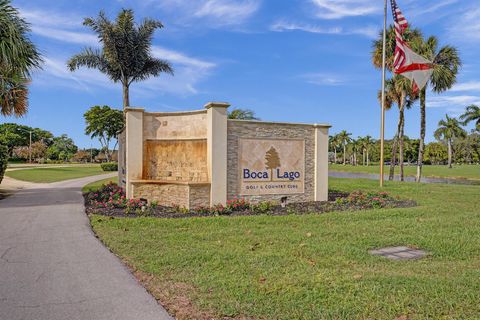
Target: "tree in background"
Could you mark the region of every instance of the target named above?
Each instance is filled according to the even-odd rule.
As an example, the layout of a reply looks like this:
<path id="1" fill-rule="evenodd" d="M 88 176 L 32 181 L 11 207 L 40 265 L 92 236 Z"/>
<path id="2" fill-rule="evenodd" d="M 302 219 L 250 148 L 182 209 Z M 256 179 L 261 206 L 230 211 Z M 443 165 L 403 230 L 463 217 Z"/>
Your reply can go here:
<path id="1" fill-rule="evenodd" d="M 16 158 L 21 159 L 29 159 L 31 154 L 31 159 L 37 160 L 44 159 L 47 153 L 47 146 L 44 142 L 40 141 L 39 141 L 32 143 L 31 147 L 29 146 L 25 146 L 15 147 L 13 150 L 13 154 Z"/>
<path id="2" fill-rule="evenodd" d="M 90 152 L 89 152 L 86 150 L 78 150 L 73 156 L 71 159 L 72 161 L 77 162 L 86 162 L 90 161 L 92 157 L 91 156 Z"/>
<path id="3" fill-rule="evenodd" d="M 465 113 L 460 116 L 460 120 L 462 120 L 464 125 L 468 125 L 471 122 L 475 122 L 476 127 L 479 132 L 480 130 L 480 107 L 475 105 L 471 105 L 466 108 L 466 109 Z"/>
<path id="4" fill-rule="evenodd" d="M 7 168 L 9 156 L 8 152 L 8 148 L 4 145 L 1 145 L 0 143 L 0 183 L 2 182 L 4 175 L 5 172 Z"/>
<path id="5" fill-rule="evenodd" d="M 434 133 L 434 137 L 438 140 L 445 140 L 447 144 L 448 150 L 448 167 L 452 169 L 452 140 L 455 138 L 462 138 L 466 137 L 466 132 L 461 126 L 459 121 L 455 118 L 451 118 L 446 114 L 446 118 L 439 121 L 438 125 L 439 127 Z"/>
<path id="6" fill-rule="evenodd" d="M 5 123 L 0 125 L 0 144 L 6 145 L 8 148 L 9 155 L 13 157 L 13 151 L 14 147 L 28 146 L 30 141 L 30 132 L 32 132 L 32 143 L 39 141 L 41 141 L 48 146 L 52 145 L 53 139 L 53 135 L 51 132 L 37 128 L 33 128 L 28 126 L 11 123 Z"/>
<path id="7" fill-rule="evenodd" d="M 374 143 L 374 141 L 372 137 L 368 135 L 366 136 L 357 140 L 359 142 L 359 146 L 362 152 L 362 156 L 363 162 L 362 161 L 363 166 L 369 166 L 370 161 L 370 157 L 369 153 L 371 148 Z"/>
<path id="8" fill-rule="evenodd" d="M 468 164 L 477 163 L 480 161 L 480 134 L 476 130 L 472 130 L 465 138 L 457 138 L 453 140 L 453 145 L 454 155 L 455 161 Z"/>
<path id="9" fill-rule="evenodd" d="M 437 142 L 432 142 L 428 144 L 427 144 L 425 148 L 425 162 L 428 164 L 438 165 L 445 164 L 448 159 L 448 152 L 446 147 L 444 144 Z"/>
<path id="10" fill-rule="evenodd" d="M 456 48 L 448 45 L 441 48 L 438 45 L 438 39 L 432 35 L 427 40 L 415 44 L 414 51 L 433 62 L 433 72 L 427 85 L 420 92 L 420 109 L 421 113 L 420 122 L 421 126 L 420 131 L 420 141 L 417 168 L 416 181 L 421 182 L 426 128 L 426 97 L 428 84 L 430 84 L 432 92 L 441 93 L 447 91 L 456 83 L 458 71 L 461 66 L 461 60 L 458 52 Z"/>
<path id="11" fill-rule="evenodd" d="M 130 106 L 129 91 L 130 86 L 133 82 L 137 82 L 145 80 L 152 76 L 156 77 L 163 73 L 173 74 L 173 69 L 168 61 L 155 58 L 151 55 L 151 47 L 153 35 L 156 29 L 160 29 L 164 27 L 160 21 L 146 18 L 140 24 L 136 24 L 134 18 L 134 14 L 132 10 L 122 9 L 118 15 L 115 22 L 110 21 L 105 15 L 104 12 L 100 12 L 97 18 L 85 18 L 83 24 L 90 27 L 97 35 L 102 46 L 102 50 L 87 48 L 82 52 L 74 56 L 69 60 L 68 65 L 71 72 L 82 66 L 96 69 L 105 74 L 115 83 L 121 82 L 123 90 L 123 108 Z"/>
<path id="12" fill-rule="evenodd" d="M 47 150 L 47 157 L 52 160 L 59 160 L 68 161 L 77 152 L 78 148 L 75 144 L 74 141 L 65 134 L 61 135 L 61 136 L 53 138 L 53 142 L 51 146 Z"/>
<path id="13" fill-rule="evenodd" d="M 247 120 L 261 120 L 255 116 L 255 112 L 251 110 L 247 109 L 241 109 L 237 108 L 228 112 L 228 119 Z"/>
<path id="14" fill-rule="evenodd" d="M 337 151 L 340 146 L 341 146 L 341 142 L 340 142 L 338 134 L 334 135 L 329 137 L 329 143 L 333 150 L 334 156 L 334 162 L 336 165 L 337 161 Z"/>
<path id="15" fill-rule="evenodd" d="M 347 145 L 351 140 L 350 135 L 351 137 L 351 133 L 349 133 L 345 130 L 344 130 L 339 133 L 338 134 L 338 138 L 343 148 L 343 165 L 346 165 L 346 149 Z"/>
<path id="16" fill-rule="evenodd" d="M 85 134 L 90 135 L 91 138 L 98 138 L 101 145 L 105 150 L 106 161 L 110 161 L 112 155 L 115 150 L 118 143 L 117 136 L 124 126 L 124 118 L 123 113 L 119 110 L 113 109 L 108 106 L 94 106 L 87 111 L 84 115 L 86 125 Z M 113 148 L 109 148 L 112 140 L 116 141 Z"/>
<path id="17" fill-rule="evenodd" d="M 9 0 L 0 0 L 0 101 L 0 111 L 3 116 L 21 116 L 26 114 L 28 109 L 28 86 L 32 70 L 39 68 L 42 61 L 40 55 L 35 46 L 28 37 L 29 27 L 28 23 L 20 17 L 19 11 L 15 8 L 11 6 Z"/>

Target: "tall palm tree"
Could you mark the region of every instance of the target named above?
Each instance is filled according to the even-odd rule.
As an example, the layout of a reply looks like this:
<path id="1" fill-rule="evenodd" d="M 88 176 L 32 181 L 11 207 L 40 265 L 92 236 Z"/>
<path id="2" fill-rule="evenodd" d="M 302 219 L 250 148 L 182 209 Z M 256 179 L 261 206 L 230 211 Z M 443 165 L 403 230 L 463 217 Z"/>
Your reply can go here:
<path id="1" fill-rule="evenodd" d="M 341 142 L 338 134 L 337 134 L 333 136 L 332 136 L 331 140 L 331 144 L 333 148 L 334 154 L 334 162 L 336 165 L 337 161 L 337 151 L 340 146 L 342 146 L 342 142 Z"/>
<path id="2" fill-rule="evenodd" d="M 28 85 L 30 81 L 31 72 L 35 69 L 40 67 L 42 60 L 40 55 L 34 44 L 28 37 L 29 25 L 25 20 L 21 18 L 18 10 L 10 5 L 10 0 L 0 0 L 0 105 L 0 113 L 5 116 L 21 116 L 27 113 L 28 107 Z"/>
<path id="3" fill-rule="evenodd" d="M 335 144 L 336 135 L 329 135 L 329 143 L 328 141 L 329 147 L 329 153 L 332 152 L 334 153 L 334 163 L 336 163 L 336 142 Z M 330 151 L 331 150 L 333 151 Z"/>
<path id="4" fill-rule="evenodd" d="M 346 148 L 347 144 L 351 141 L 350 135 L 351 137 L 351 133 L 349 133 L 345 130 L 344 130 L 339 133 L 338 134 L 338 138 L 343 148 L 343 165 L 346 165 Z"/>
<path id="5" fill-rule="evenodd" d="M 404 143 L 405 109 L 410 109 L 418 97 L 418 95 L 414 93 L 410 80 L 402 76 L 396 75 L 394 77 L 386 81 L 386 108 L 387 110 L 391 108 L 392 104 L 397 104 L 399 111 L 399 117 L 397 126 L 397 130 L 393 142 L 391 160 L 389 176 L 389 180 L 393 180 L 395 167 L 397 160 L 397 153 L 399 154 L 398 161 L 400 164 L 400 171 L 401 181 L 403 181 Z M 379 99 L 381 99 L 381 90 L 379 93 Z"/>
<path id="6" fill-rule="evenodd" d="M 228 119 L 248 120 L 261 120 L 255 116 L 255 112 L 251 110 L 247 109 L 237 109 L 239 108 L 231 110 L 228 114 Z"/>
<path id="7" fill-rule="evenodd" d="M 452 140 L 455 138 L 462 138 L 466 137 L 467 133 L 461 126 L 460 122 L 455 118 L 451 118 L 446 114 L 446 118 L 439 121 L 438 125 L 439 127 L 434 133 L 434 137 L 438 140 L 444 139 L 447 143 L 448 149 L 448 167 L 452 169 Z"/>
<path id="8" fill-rule="evenodd" d="M 397 132 L 394 138 L 394 144 L 392 150 L 392 158 L 389 179 L 393 181 L 394 169 L 397 151 L 400 145 L 400 154 L 399 158 L 400 166 L 400 175 L 403 176 L 403 145 L 404 111 L 405 107 L 412 106 L 408 103 L 408 97 L 411 97 L 412 90 L 412 86 L 411 82 L 403 77 L 395 76 L 390 80 L 386 82 L 386 102 L 385 106 L 388 111 L 393 104 L 397 104 L 399 111 L 399 116 L 397 128 Z M 393 73 L 394 56 L 396 44 L 395 31 L 394 27 L 390 26 L 387 31 L 386 40 L 386 68 Z M 382 68 L 383 59 L 383 32 L 380 32 L 379 37 L 373 41 L 372 62 L 375 67 L 379 69 Z M 405 30 L 403 37 L 406 42 L 410 44 L 421 41 L 422 37 L 422 32 L 418 29 L 414 28 Z M 382 92 L 379 91 L 378 96 L 381 102 Z"/>
<path id="9" fill-rule="evenodd" d="M 369 152 L 371 147 L 375 144 L 375 140 L 369 135 L 368 135 L 364 137 L 362 141 L 363 141 L 363 146 L 366 152 L 366 165 L 369 166 L 370 161 Z"/>
<path id="10" fill-rule="evenodd" d="M 429 80 L 429 82 L 420 92 L 420 105 L 421 117 L 420 122 L 421 126 L 420 131 L 420 141 L 417 165 L 416 181 L 421 182 L 423 161 L 425 146 L 426 116 L 426 96 L 428 84 L 430 85 L 433 92 L 438 93 L 444 92 L 448 90 L 456 83 L 458 71 L 461 66 L 461 61 L 457 48 L 450 46 L 445 46 L 439 49 L 437 37 L 431 36 L 425 41 L 418 42 L 414 43 L 413 47 L 416 52 L 433 62 L 433 72 Z"/>
<path id="11" fill-rule="evenodd" d="M 145 80 L 152 76 L 158 76 L 162 73 L 173 74 L 173 69 L 168 61 L 151 57 L 151 46 L 153 35 L 156 29 L 160 29 L 164 27 L 160 21 L 149 19 L 144 19 L 138 26 L 134 20 L 134 14 L 132 10 L 122 9 L 116 19 L 113 23 L 105 16 L 104 12 L 100 12 L 97 18 L 85 18 L 83 24 L 90 27 L 97 35 L 102 46 L 102 50 L 87 48 L 80 53 L 74 56 L 69 60 L 68 65 L 71 72 L 82 66 L 97 69 L 108 76 L 114 83 L 121 82 L 123 91 L 123 105 L 124 109 L 130 105 L 129 92 L 130 85 L 134 82 Z"/>
<path id="12" fill-rule="evenodd" d="M 477 128 L 480 128 L 480 107 L 475 105 L 471 105 L 466 108 L 466 110 L 464 114 L 460 116 L 460 120 L 462 120 L 464 125 L 466 125 L 470 123 L 471 122 L 475 122 Z"/>

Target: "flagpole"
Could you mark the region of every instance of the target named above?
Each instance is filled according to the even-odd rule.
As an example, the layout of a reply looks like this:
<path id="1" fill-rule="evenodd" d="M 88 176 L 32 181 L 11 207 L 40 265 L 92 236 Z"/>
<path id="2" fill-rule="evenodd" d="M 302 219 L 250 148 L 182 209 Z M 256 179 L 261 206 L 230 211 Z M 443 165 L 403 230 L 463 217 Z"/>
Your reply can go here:
<path id="1" fill-rule="evenodd" d="M 384 142 L 385 120 L 385 89 L 386 67 L 386 43 L 387 21 L 387 0 L 384 0 L 384 16 L 383 35 L 383 39 L 382 62 L 382 92 L 381 99 L 382 97 L 381 108 L 381 124 L 380 145 L 380 187 L 383 187 L 384 183 Z"/>

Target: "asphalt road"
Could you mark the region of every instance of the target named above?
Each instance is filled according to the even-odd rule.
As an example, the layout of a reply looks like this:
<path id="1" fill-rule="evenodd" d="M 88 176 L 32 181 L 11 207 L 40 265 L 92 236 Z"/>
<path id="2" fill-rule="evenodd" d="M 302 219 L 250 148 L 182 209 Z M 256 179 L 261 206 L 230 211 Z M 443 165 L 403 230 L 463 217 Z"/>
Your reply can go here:
<path id="1" fill-rule="evenodd" d="M 77 179 L 55 183 L 30 186 L 1 201 L 0 202 L 0 320 L 74 320 L 78 319 L 87 320 L 105 319 L 120 320 L 154 320 L 172 319 L 156 301 L 136 280 L 118 258 L 102 245 L 90 229 L 89 222 L 84 212 L 81 186 L 108 176 L 108 175 Z"/>

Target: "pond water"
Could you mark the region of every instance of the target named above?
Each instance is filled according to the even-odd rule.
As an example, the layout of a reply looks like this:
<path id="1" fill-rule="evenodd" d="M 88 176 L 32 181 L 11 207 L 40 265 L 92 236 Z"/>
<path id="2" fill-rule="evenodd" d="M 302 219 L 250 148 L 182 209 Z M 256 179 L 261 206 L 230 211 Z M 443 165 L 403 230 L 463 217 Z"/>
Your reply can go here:
<path id="1" fill-rule="evenodd" d="M 440 178 L 422 177 L 421 183 L 436 183 L 451 184 L 474 185 L 480 185 L 480 181 L 470 180 L 464 179 L 444 178 Z M 336 171 L 329 171 L 329 176 L 337 178 L 361 178 L 365 179 L 378 180 L 380 175 L 379 174 L 361 173 L 344 172 Z M 404 181 L 411 182 L 415 182 L 415 177 L 407 176 Z M 399 175 L 395 175 L 394 180 L 399 182 L 400 178 Z M 389 174 L 384 174 L 385 180 L 388 180 Z"/>

